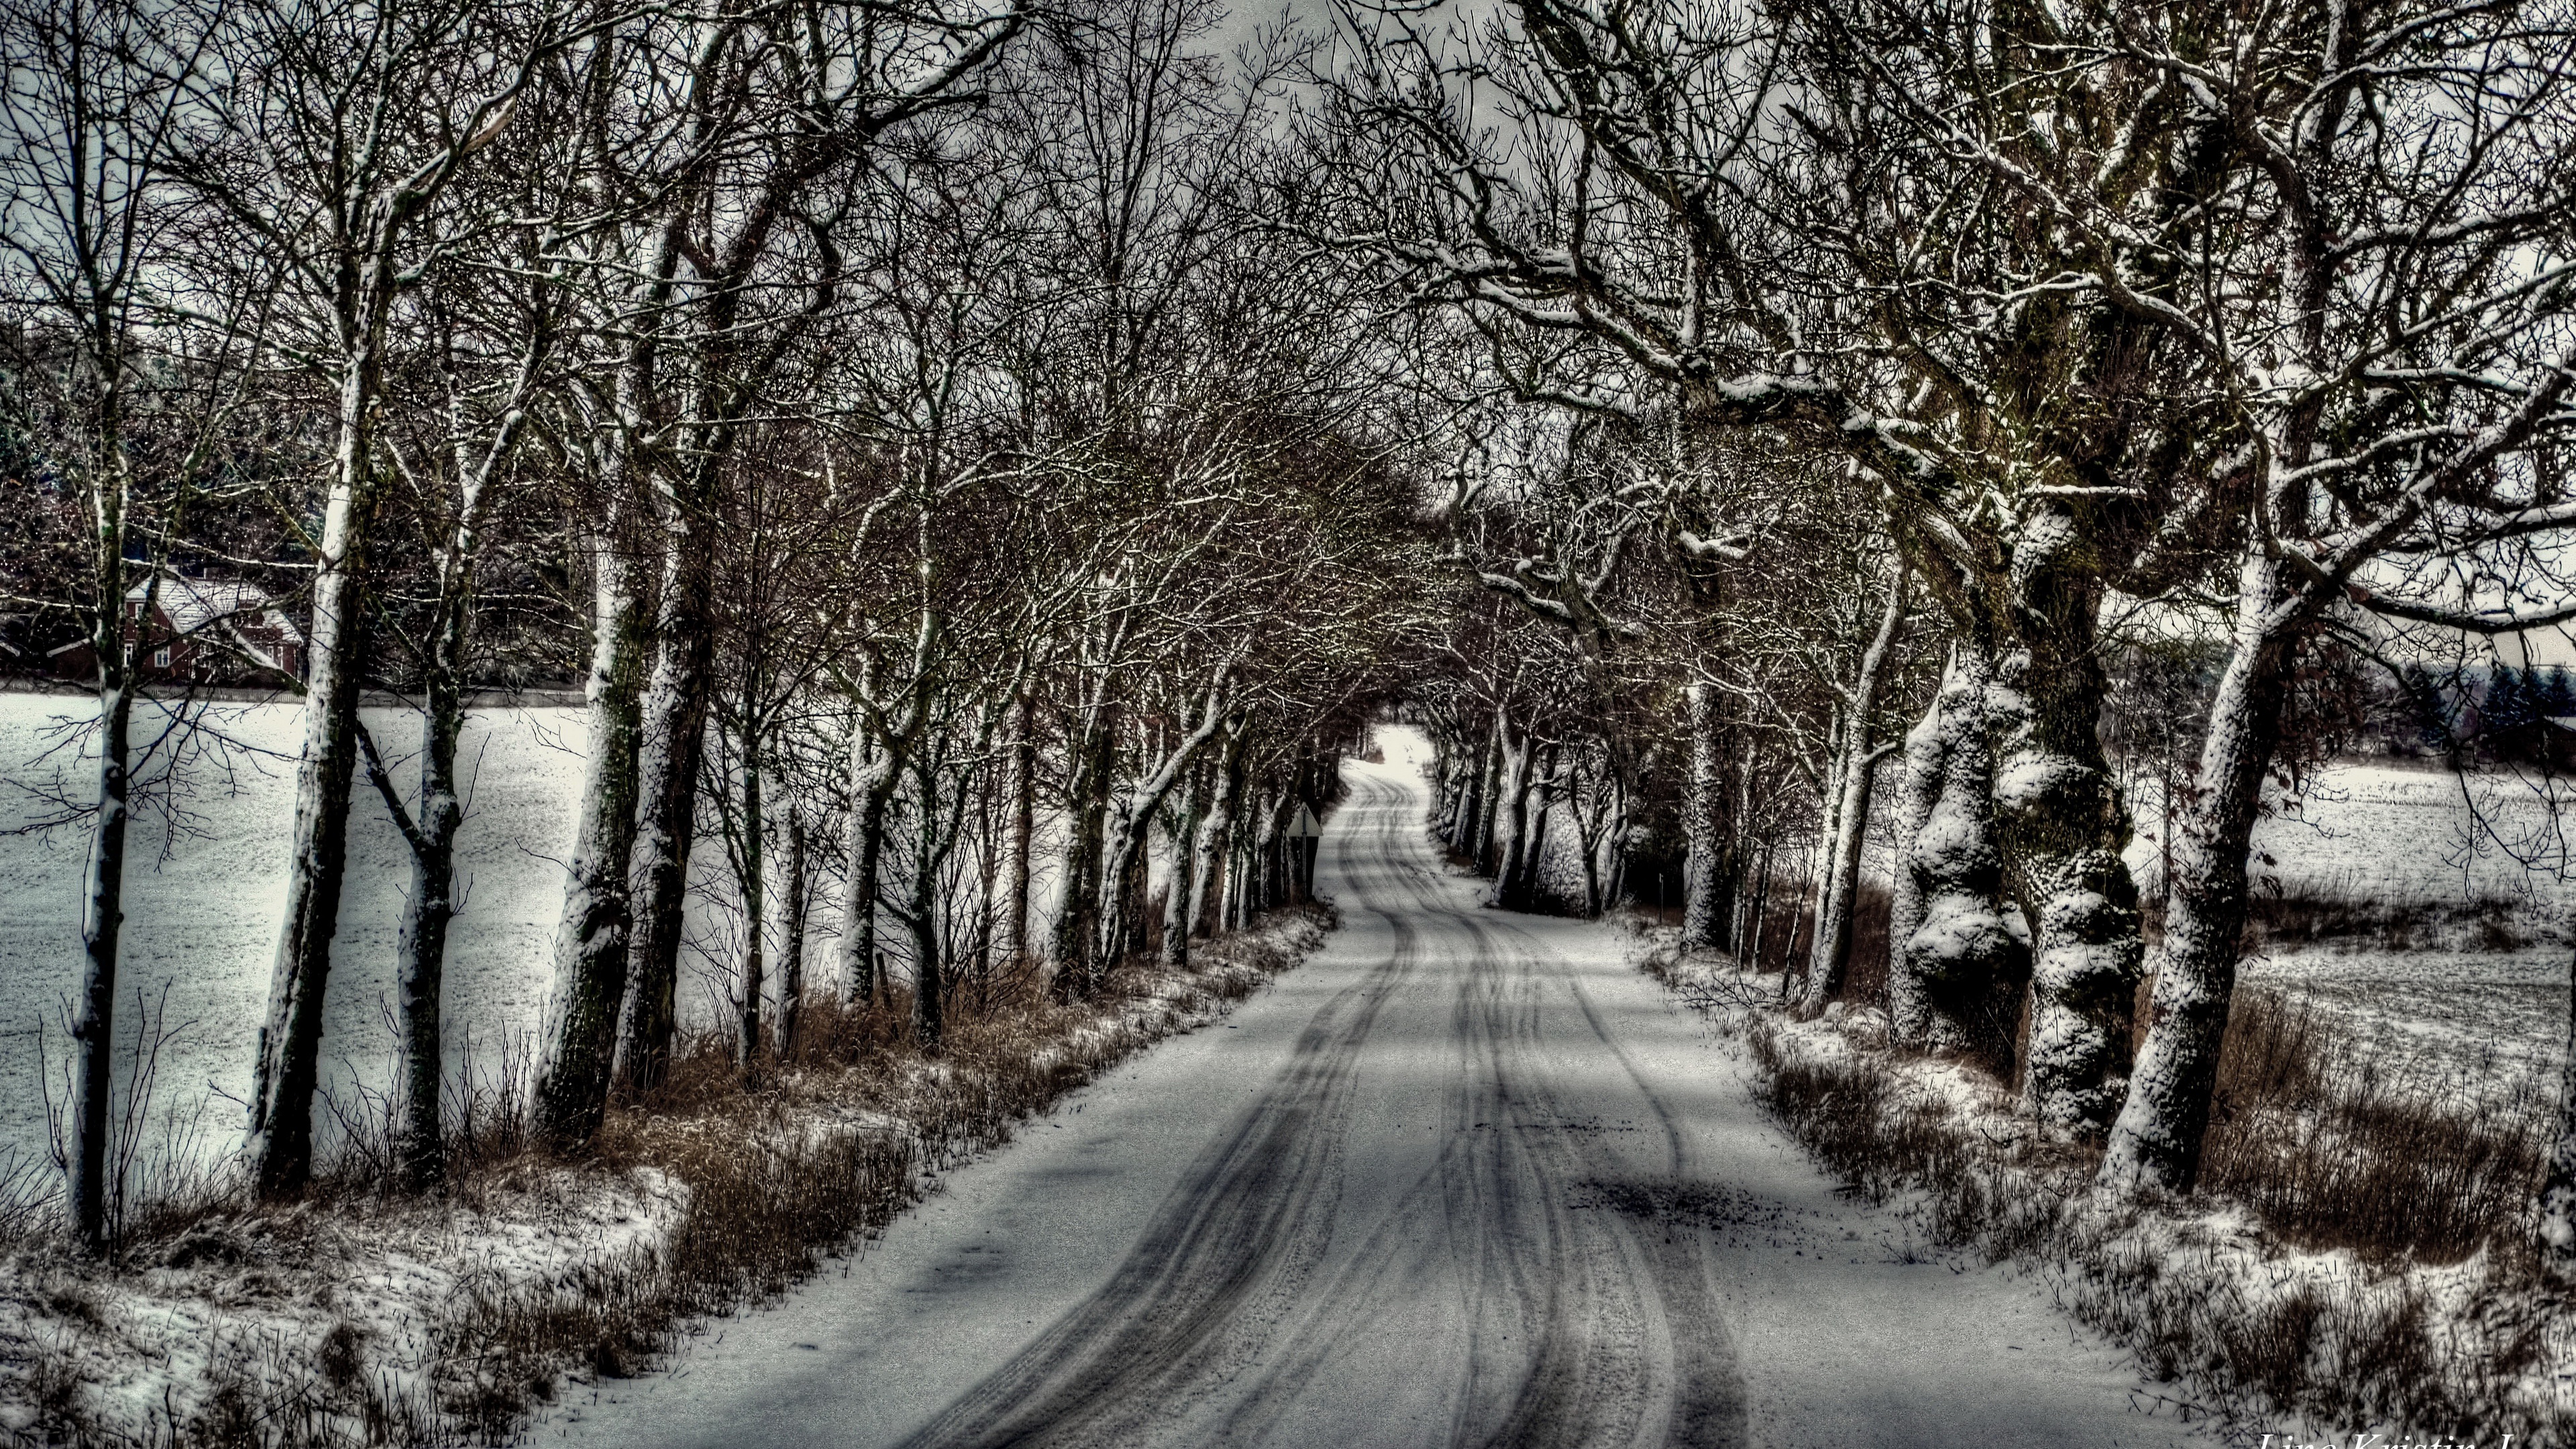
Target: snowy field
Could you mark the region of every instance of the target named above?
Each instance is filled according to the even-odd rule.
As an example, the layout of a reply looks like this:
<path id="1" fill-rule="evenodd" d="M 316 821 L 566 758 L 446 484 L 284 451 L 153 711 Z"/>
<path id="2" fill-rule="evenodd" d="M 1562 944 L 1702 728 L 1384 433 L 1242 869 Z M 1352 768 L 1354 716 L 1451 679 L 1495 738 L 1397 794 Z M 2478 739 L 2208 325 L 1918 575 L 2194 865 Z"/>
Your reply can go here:
<path id="1" fill-rule="evenodd" d="M 2257 891 L 2272 877 L 2284 893 L 2456 910 L 2483 900 L 2519 940 L 2499 949 L 2465 925 L 2434 929 L 2408 950 L 2362 940 L 2259 952 L 2246 963 L 2247 981 L 2295 986 L 2346 1021 L 2367 1046 L 2471 1087 L 2509 1069 L 2555 1073 L 2569 1035 L 2570 920 L 2576 917 L 2576 884 L 2568 880 L 2557 832 L 2576 812 L 2543 793 L 2539 782 L 2503 774 L 2457 777 L 2441 769 L 2370 763 L 2328 770 L 2295 809 L 2281 809 L 2257 827 Z M 2142 887 L 2153 888 L 2153 867 L 2140 871 Z"/>
<path id="2" fill-rule="evenodd" d="M 2257 831 L 2284 890 L 2412 902 L 2511 898 L 2513 920 L 2531 943 L 2501 952 L 2449 940 L 2406 951 L 2338 946 L 2264 955 L 2248 963 L 2247 980 L 2296 984 L 2389 1048 L 2422 1048 L 2476 1077 L 2503 1065 L 2554 1068 L 2566 1036 L 2567 925 L 2576 892 L 2552 870 L 2526 868 L 2496 837 L 2525 848 L 2546 840 L 2555 813 L 2530 785 L 2507 778 L 2472 781 L 2477 816 L 2457 780 L 2438 770 L 2358 763 L 2329 770 L 2294 810 L 2281 810 Z M 129 1043 L 141 1027 L 138 993 L 169 1033 L 160 1051 L 152 1140 L 178 1139 L 201 1162 L 234 1145 L 281 911 L 296 711 L 285 705 L 217 704 L 205 721 L 225 744 L 196 753 L 177 767 L 182 830 L 148 809 L 139 816 L 117 1024 Z M 465 742 L 473 790 L 460 844 L 466 888 L 448 965 L 450 1075 L 494 1079 L 506 1050 L 524 1052 L 545 991 L 585 727 L 577 709 L 477 710 Z M 47 1150 L 47 1082 L 61 1099 L 65 1014 L 79 974 L 76 928 L 85 832 L 80 827 L 0 837 L 0 1157 Z M 361 783 L 351 835 L 351 867 L 328 1002 L 325 1086 L 352 1106 L 390 1077 L 393 935 L 408 882 L 407 851 L 378 799 Z M 21 828 L 47 816 L 46 789 L 86 792 L 89 778 L 61 730 L 88 707 L 82 696 L 0 693 L 0 831 Z M 684 960 L 684 1011 L 712 1015 L 722 991 L 722 921 L 693 906 L 693 934 L 716 949 Z M 389 754 L 408 751 L 418 724 L 401 710 L 369 710 L 368 722 Z M 2130 853 L 2146 891 L 2155 889 L 2154 812 L 2138 809 L 2141 837 Z M 1579 892 L 1568 821 L 1551 829 L 1552 874 Z M 722 868 L 707 850 L 699 873 Z"/>
<path id="3" fill-rule="evenodd" d="M 137 994 L 169 1034 L 159 1053 L 154 1115 L 202 1158 L 236 1147 L 282 911 L 298 712 L 285 705 L 217 704 L 203 722 L 223 741 L 155 772 L 175 783 L 182 828 L 171 830 L 169 813 L 139 810 L 126 889 L 126 936 L 117 1002 L 119 1038 L 130 1045 L 142 1023 Z M 578 710 L 504 709 L 475 712 L 463 746 L 472 788 L 460 842 L 463 909 L 454 926 L 446 978 L 451 1073 L 497 1074 L 504 1048 L 523 1049 L 546 986 L 584 728 Z M 87 826 L 0 837 L 0 1150 L 43 1153 L 48 1139 L 46 1092 L 61 1102 L 66 1019 L 80 973 L 78 921 Z M 361 780 L 351 832 L 349 872 L 327 1001 L 325 1088 L 351 1105 L 391 1077 L 394 932 L 409 883 L 408 852 L 379 799 Z M 60 782 L 77 797 L 95 787 L 61 734 L 64 717 L 86 715 L 87 698 L 0 692 L 0 829 L 20 829 L 50 814 L 41 793 Z M 418 741 L 417 717 L 398 710 L 367 710 L 367 723 L 390 757 Z M 161 727 L 138 716 L 138 741 Z"/>
<path id="4" fill-rule="evenodd" d="M 2274 811 L 2256 828 L 2257 884 L 2272 876 L 2286 892 L 2403 902 L 2449 903 L 2477 899 L 2510 899 L 2525 916 L 2562 927 L 2576 890 L 2563 869 L 2568 857 L 2558 831 L 2576 820 L 2575 803 L 2562 799 L 2567 784 L 2498 771 L 2458 777 L 2436 765 L 2344 763 L 2321 772 L 2302 797 L 2282 798 L 2275 786 Z M 2147 801 L 2139 802 L 2140 840 L 2130 853 L 2143 889 L 2152 889 L 2157 868 Z"/>
<path id="5" fill-rule="evenodd" d="M 204 743 L 146 769 L 167 809 L 138 804 L 126 890 L 126 930 L 117 1001 L 120 1084 L 128 1080 L 147 1015 L 163 1028 L 142 1168 L 168 1143 L 181 1163 L 202 1166 L 237 1149 L 283 901 L 300 713 L 291 703 L 215 704 L 197 719 Z M 522 1082 L 547 987 L 587 733 L 580 708 L 484 708 L 471 712 L 459 762 L 470 788 L 460 839 L 460 913 L 452 925 L 444 984 L 448 1080 L 489 1090 L 511 1069 Z M 95 767 L 77 756 L 88 697 L 0 692 L 0 1166 L 49 1150 L 48 1088 L 57 1105 L 64 1099 L 66 1024 L 80 972 L 78 922 L 87 825 L 29 829 L 62 813 L 49 797 L 91 798 Z M 408 850 L 379 797 L 362 776 L 355 789 L 348 872 L 326 1001 L 323 1090 L 343 1108 L 377 1113 L 395 1061 L 393 948 L 411 871 Z M 729 1018 L 740 932 L 722 848 L 707 836 L 695 854 L 679 1003 L 684 1026 Z M 387 708 L 362 711 L 399 782 L 412 781 L 420 723 L 411 711 Z M 823 882 L 810 920 L 809 983 L 831 980 L 835 885 Z M 1034 905 L 1041 922 L 1052 908 L 1058 820 L 1040 811 Z M 337 1129 L 328 1105 L 316 1115 L 326 1148 Z M 138 745 L 164 727 L 137 714 Z"/>

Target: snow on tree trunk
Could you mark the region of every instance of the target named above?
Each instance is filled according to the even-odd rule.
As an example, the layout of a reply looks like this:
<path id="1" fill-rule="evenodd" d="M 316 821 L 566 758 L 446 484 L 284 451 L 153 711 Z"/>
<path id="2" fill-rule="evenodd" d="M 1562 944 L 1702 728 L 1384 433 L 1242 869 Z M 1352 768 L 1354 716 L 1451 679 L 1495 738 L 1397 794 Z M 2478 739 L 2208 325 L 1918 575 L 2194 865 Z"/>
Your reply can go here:
<path id="1" fill-rule="evenodd" d="M 554 946 L 555 960 L 532 1116 L 540 1134 L 564 1147 L 586 1143 L 597 1130 L 606 1104 L 619 1011 L 624 1000 L 631 920 L 628 887 L 636 804 L 640 679 L 645 651 L 643 608 L 633 592 L 632 569 L 606 531 L 591 543 L 595 580 L 593 659 L 587 687 L 589 746 L 562 916 Z"/>
<path id="2" fill-rule="evenodd" d="M 801 1024 L 807 922 L 811 888 L 810 873 L 811 843 L 802 809 L 791 802 L 788 827 L 789 850 L 784 919 L 782 923 L 782 952 L 778 987 L 779 1007 L 776 1049 L 781 1060 L 789 1058 L 796 1048 Z"/>
<path id="3" fill-rule="evenodd" d="M 1519 744 L 1505 743 L 1508 777 L 1501 806 L 1496 849 L 1500 865 L 1488 898 L 1490 903 L 1505 909 L 1517 909 L 1520 903 L 1516 894 L 1528 841 L 1529 801 L 1537 752 L 1536 742 L 1524 735 Z"/>
<path id="4" fill-rule="evenodd" d="M 343 389 L 340 445 L 312 587 L 312 620 L 306 644 L 307 680 L 284 920 L 274 960 L 268 1006 L 259 1032 L 246 1153 L 259 1195 L 273 1199 L 300 1191 L 311 1175 L 313 1147 L 312 1103 L 318 1086 L 324 1000 L 345 870 L 349 803 L 358 761 L 357 710 L 367 638 L 366 545 L 377 496 L 368 417 L 375 403 L 373 354 L 350 363 Z"/>
<path id="5" fill-rule="evenodd" d="M 2106 684 L 2097 651 L 2100 584 L 2073 558 L 2079 551 L 2076 525 L 2066 513 L 2049 511 L 2026 525 L 2016 553 L 2012 638 L 1999 657 L 1989 696 L 2000 744 L 1994 788 L 1995 818 L 2010 890 L 2035 937 L 2024 1097 L 2041 1120 L 2093 1137 L 2108 1130 L 2125 1094 L 2143 949 L 2137 891 L 2120 853 L 2129 833 L 2125 810 L 2102 753 L 2098 730 Z"/>
<path id="6" fill-rule="evenodd" d="M 1684 870 L 1684 911 L 1680 938 L 1685 949 L 1727 950 L 1733 945 L 1732 918 L 1735 901 L 1734 837 L 1726 723 L 1723 702 L 1714 686 L 1703 683 L 1688 687 L 1692 755 L 1685 802 L 1688 849 Z"/>
<path id="7" fill-rule="evenodd" d="M 130 813 L 130 727 L 133 687 L 123 663 L 120 615 L 124 593 L 121 544 L 109 543 L 100 577 L 101 594 L 93 624 L 91 644 L 100 670 L 98 701 L 100 721 L 97 802 L 85 872 L 82 922 L 83 982 L 70 1031 L 77 1059 L 71 1101 L 67 1206 L 79 1240 L 93 1252 L 105 1250 L 109 1232 L 109 1112 L 113 1073 L 112 1028 L 122 923 L 122 882 Z"/>
<path id="8" fill-rule="evenodd" d="M 1906 866 L 1921 904 L 1919 923 L 1896 945 L 1890 991 L 1896 1040 L 1925 1051 L 1969 1051 L 2005 1074 L 2010 1069 L 2021 998 L 2029 971 L 2026 941 L 2001 897 L 2002 869 L 1991 820 L 1991 759 L 1984 659 L 1971 645 L 1955 649 L 1932 707 L 1909 740 L 1910 764 L 1921 772 L 1908 786 L 1923 802 L 1922 823 L 1906 846 Z"/>
<path id="9" fill-rule="evenodd" d="M 2213 697 L 2197 773 L 2173 831 L 2169 903 L 2146 1035 L 2100 1169 L 2100 1182 L 2116 1190 L 2188 1191 L 2194 1185 L 2231 1003 L 2248 901 L 2246 865 L 2264 781 L 2276 744 L 2297 643 L 2295 632 L 2275 624 L 2286 589 L 2279 562 L 2257 555 L 2241 568 L 2237 638 Z"/>
<path id="10" fill-rule="evenodd" d="M 2558 1118 L 2538 1206 L 2538 1249 L 2542 1269 L 2560 1284 L 2576 1282 L 2576 956 L 2570 956 L 2570 1022 L 2566 1054 L 2563 1060 Z"/>
<path id="11" fill-rule="evenodd" d="M 713 658 L 712 599 L 713 549 L 676 523 L 666 530 L 666 557 L 651 679 L 644 698 L 638 764 L 639 813 L 631 871 L 634 922 L 624 1033 L 619 1052 L 627 1091 L 640 1096 L 657 1088 L 668 1072 L 676 1023 L 677 979 Z"/>

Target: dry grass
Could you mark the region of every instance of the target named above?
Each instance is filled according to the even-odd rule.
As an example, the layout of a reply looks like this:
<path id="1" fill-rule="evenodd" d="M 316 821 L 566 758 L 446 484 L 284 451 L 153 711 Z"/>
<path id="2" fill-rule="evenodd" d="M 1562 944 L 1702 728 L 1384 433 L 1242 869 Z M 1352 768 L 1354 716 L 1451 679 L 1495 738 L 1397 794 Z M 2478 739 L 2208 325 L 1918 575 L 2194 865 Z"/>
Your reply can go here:
<path id="1" fill-rule="evenodd" d="M 507 1214 L 529 1197 L 649 1179 L 678 1184 L 686 1201 L 666 1230 L 544 1283 L 484 1280 L 442 1307 L 425 1362 L 399 1363 L 345 1322 L 306 1346 L 264 1341 L 211 1360 L 201 1391 L 138 1424 L 108 1422 L 78 1354 L 30 1342 L 23 1363 L 0 1362 L 0 1401 L 24 1395 L 34 1410 L 25 1428 L 0 1419 L 0 1440 L 15 1445 L 300 1446 L 501 1443 L 563 1382 L 630 1376 L 670 1354 L 706 1319 L 774 1298 L 918 1199 L 925 1174 L 1007 1142 L 1018 1124 L 1128 1055 L 1241 1000 L 1317 945 L 1333 923 L 1329 906 L 1278 911 L 1260 928 L 1198 946 L 1189 973 L 1116 973 L 1100 1000 L 1073 1008 L 1052 1001 L 1032 972 L 996 977 L 952 998 L 944 1051 L 929 1056 L 910 1043 L 902 993 L 863 1009 L 810 1001 L 797 1051 L 745 1078 L 719 1032 L 689 1042 L 653 1099 L 613 1110 L 593 1150 L 575 1162 L 552 1161 L 531 1144 L 510 1092 L 498 1092 L 457 1117 L 446 1200 L 426 1204 L 393 1190 L 380 1136 L 361 1131 L 303 1203 L 279 1210 L 208 1192 L 147 1205 L 97 1292 L 116 1292 L 113 1274 L 270 1262 L 298 1257 L 297 1237 L 365 1238 L 370 1215 L 387 1223 L 467 1210 Z M 76 1304 L 46 1311 L 65 1335 L 88 1333 Z"/>
<path id="2" fill-rule="evenodd" d="M 1919 1073 L 1958 1069 L 1914 1063 L 1869 1038 L 1752 1016 L 1746 1027 L 1766 1104 L 1853 1191 L 1879 1202 L 1907 1192 L 1936 1242 L 2045 1267 L 2066 1310 L 2134 1350 L 2152 1377 L 2177 1386 L 2180 1404 L 2244 1426 L 2277 1427 L 2283 1413 L 2323 1426 L 2385 1425 L 2417 1434 L 2489 1441 L 2506 1429 L 2535 1442 L 2570 1442 L 2576 1423 L 2539 1369 L 2576 1349 L 2576 1321 L 2537 1280 L 2526 1243 L 2551 1103 L 2521 1098 L 2476 1107 L 2450 1102 L 2337 1043 L 2310 1011 L 2261 993 L 2244 994 L 2228 1040 L 2203 1189 L 2192 1202 L 2157 1208 L 2108 1205 L 2087 1192 L 2097 1151 L 2036 1133 L 2009 1118 L 2000 1086 L 1972 1111 Z"/>
<path id="3" fill-rule="evenodd" d="M 2204 1155 L 2202 1191 L 2249 1206 L 2281 1240 L 2306 1250 L 2349 1249 L 2370 1263 L 2457 1263 L 2483 1250 L 2517 1263 L 2529 1252 L 2528 1215 L 2544 1171 L 2555 1104 L 2528 1076 L 2514 1076 L 2493 1098 L 2466 1101 L 2407 1061 L 2383 1059 L 2357 1048 L 2309 1005 L 2265 990 L 2238 994 L 2231 1017 Z"/>
<path id="4" fill-rule="evenodd" d="M 2395 951 L 2441 948 L 2508 952 L 2530 944 L 2534 936 L 2521 904 L 2505 896 L 2470 899 L 2404 899 L 2375 894 L 2354 884 L 2309 884 L 2284 892 L 2256 891 L 2249 902 L 2246 948 L 2250 951 L 2348 943 Z"/>

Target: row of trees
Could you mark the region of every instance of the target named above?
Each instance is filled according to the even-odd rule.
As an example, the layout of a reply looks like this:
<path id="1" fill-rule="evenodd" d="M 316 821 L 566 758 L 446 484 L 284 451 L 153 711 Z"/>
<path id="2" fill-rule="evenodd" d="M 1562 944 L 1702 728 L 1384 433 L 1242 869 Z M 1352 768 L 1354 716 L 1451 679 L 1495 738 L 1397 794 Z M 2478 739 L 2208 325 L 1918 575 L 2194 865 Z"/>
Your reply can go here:
<path id="1" fill-rule="evenodd" d="M 124 647 L 127 595 L 188 569 L 260 577 L 306 621 L 289 884 L 250 1111 L 247 1165 L 262 1194 L 295 1194 L 313 1173 L 322 1022 L 354 791 L 375 791 L 410 847 L 413 874 L 398 938 L 398 1160 L 415 1185 L 440 1176 L 443 963 L 456 909 L 467 706 L 479 686 L 586 663 L 589 739 L 532 1120 L 559 1147 L 585 1144 L 615 1099 L 649 1099 L 674 1057 L 692 865 L 718 850 L 743 1067 L 794 1044 L 810 990 L 865 1003 L 907 981 L 911 1032 L 936 1051 L 950 994 L 1018 963 L 1051 960 L 1058 994 L 1086 998 L 1151 939 L 1148 884 L 1159 885 L 1166 958 L 1296 892 L 1281 834 L 1301 806 L 1318 806 L 1386 682 L 1399 594 L 1424 572 L 1410 479 L 1423 430 L 1350 272 L 1313 247 L 1277 247 L 1246 222 L 1245 191 L 1277 164 L 1281 86 L 1307 43 L 1267 34 L 1225 55 L 1206 0 L 1125 0 L 1058 10 L 777 0 L 680 8 L 586 0 L 258 0 L 138 7 L 93 0 L 22 0 L 4 16 L 11 469 L 36 521 L 9 549 L 13 601 L 95 646 L 99 728 L 69 1168 L 72 1219 L 92 1243 L 105 1237 L 112 1022 L 140 672 Z M 417 706 L 418 742 L 376 738 L 358 712 L 367 688 L 395 689 Z"/>
<path id="2" fill-rule="evenodd" d="M 2567 439 L 2576 432 L 2576 23 L 2561 6 L 2304 3 L 2256 9 L 1916 2 L 1584 5 L 1517 0 L 1490 15 L 1349 7 L 1352 46 L 1313 132 L 1344 183 L 1304 232 L 1374 260 L 1388 283 L 1468 320 L 1517 394 L 1624 436 L 1629 477 L 1524 490 L 1487 583 L 1571 635 L 1578 668 L 1603 673 L 1668 627 L 1711 629 L 1664 664 L 1689 699 L 1692 938 L 1729 943 L 1734 874 L 1758 836 L 1743 812 L 1806 739 L 1822 925 L 1808 999 L 1830 985 L 1850 863 L 1877 760 L 1903 753 L 1890 1005 L 1900 1040 L 2007 1058 L 2027 1000 L 2026 1098 L 2040 1119 L 2107 1143 L 2102 1182 L 2122 1192 L 2192 1186 L 2246 917 L 2248 837 L 2318 661 L 2333 652 L 2403 664 L 2408 630 L 2492 636 L 2576 618 L 2563 572 Z M 2113 637 L 2205 633 L 2226 641 L 2173 802 L 2172 871 L 2144 1048 L 2131 1060 L 2132 1009 L 2148 954 L 2137 889 L 2120 857 L 2131 827 L 2101 736 Z M 1477 681 L 1447 727 L 1456 798 L 1519 799 L 1533 772 L 1500 687 Z M 1777 625 L 1780 656 L 1809 652 L 1809 701 L 1757 744 L 1732 728 L 1797 696 L 1779 683 L 1734 690 Z M 1898 657 L 1939 676 L 1902 741 L 1884 715 Z M 1733 495 L 1702 457 L 1797 454 Z M 2549 1211 L 2553 1246 L 2576 1244 L 2563 1192 Z M 1840 545 L 1824 549 L 1794 526 L 1821 515 Z M 1604 579 L 1673 573 L 1703 592 Z M 1681 605 L 1716 593 L 1750 606 L 1711 614 Z"/>
<path id="3" fill-rule="evenodd" d="M 133 677 L 117 665 L 115 601 L 172 562 L 291 574 L 311 619 L 293 879 L 252 1121 L 261 1187 L 289 1193 L 311 1169 L 311 1099 L 349 796 L 363 775 L 403 821 L 418 867 L 402 947 L 413 1170 L 434 1170 L 437 971 L 450 911 L 463 703 L 495 653 L 585 643 L 591 738 L 535 1115 L 569 1145 L 668 1069 L 690 865 L 712 831 L 737 883 L 744 1056 L 757 1056 L 763 981 L 800 998 L 808 891 L 829 896 L 846 991 L 1043 954 L 1077 997 L 1144 940 L 1149 858 L 1165 858 L 1165 950 L 1260 899 L 1265 843 L 1397 680 L 1441 748 L 1439 829 L 1523 907 L 1570 829 L 1587 910 L 1677 875 L 1691 944 L 1750 952 L 1783 850 L 1803 856 L 1807 1007 L 1842 987 L 1873 814 L 1896 821 L 1888 1001 L 1899 1038 L 2012 1070 L 2040 1119 L 2104 1143 L 2107 1187 L 2178 1191 L 2193 1182 L 2246 912 L 2246 849 L 2269 774 L 2301 764 L 2354 669 L 2419 656 L 2406 630 L 2489 636 L 2566 620 L 2564 442 L 2576 429 L 2576 23 L 2550 6 L 2035 7 L 1970 0 L 1342 9 L 1331 34 L 1235 32 L 1209 0 L 1102 0 L 1064 12 L 763 0 L 670 9 L 585 0 L 237 0 L 132 13 L 96 0 L 21 0 L 11 19 L 9 232 L 30 454 L 82 526 L 18 592 L 76 615 L 99 649 L 102 737 L 83 1053 L 105 1050 Z M 2160 735 L 2169 869 L 2146 1047 L 2129 1052 L 2148 942 L 2105 707 L 2132 686 L 2184 704 Z M 423 701 L 417 784 L 396 781 L 355 714 L 368 679 Z M 2108 666 L 2185 638 L 2222 640 L 2212 679 Z M 942 993 L 922 989 L 912 1029 L 936 1043 Z"/>

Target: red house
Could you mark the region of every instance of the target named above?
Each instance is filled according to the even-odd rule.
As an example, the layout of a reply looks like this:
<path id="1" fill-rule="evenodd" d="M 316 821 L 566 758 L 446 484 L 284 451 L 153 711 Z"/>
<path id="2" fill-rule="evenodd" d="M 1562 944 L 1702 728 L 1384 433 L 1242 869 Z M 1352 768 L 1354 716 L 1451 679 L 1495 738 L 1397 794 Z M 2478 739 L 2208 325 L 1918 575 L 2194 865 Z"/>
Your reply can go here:
<path id="1" fill-rule="evenodd" d="M 121 632 L 126 659 L 141 679 L 227 684 L 275 684 L 302 674 L 304 641 L 298 627 L 258 587 L 244 582 L 163 576 L 156 592 L 140 581 L 126 591 Z M 51 650 L 47 659 L 56 675 L 95 680 L 98 662 L 88 640 L 83 640 Z M 145 617 L 146 592 L 152 593 L 150 619 Z"/>

